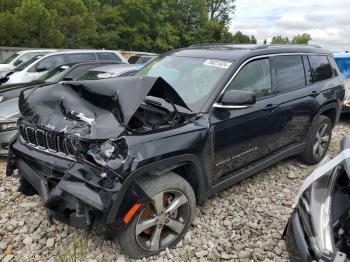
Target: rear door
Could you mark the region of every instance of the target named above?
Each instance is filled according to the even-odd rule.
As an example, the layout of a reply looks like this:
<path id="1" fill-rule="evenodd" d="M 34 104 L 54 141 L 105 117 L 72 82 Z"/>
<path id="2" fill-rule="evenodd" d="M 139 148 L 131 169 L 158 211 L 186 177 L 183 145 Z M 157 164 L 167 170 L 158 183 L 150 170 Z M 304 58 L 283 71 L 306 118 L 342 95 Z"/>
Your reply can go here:
<path id="1" fill-rule="evenodd" d="M 276 149 L 281 149 L 291 145 L 301 143 L 304 139 L 310 127 L 311 120 L 319 107 L 316 99 L 317 95 L 317 89 L 311 85 L 311 70 L 307 58 L 300 55 L 283 55 L 279 56 L 274 56 L 270 58 L 272 72 L 273 88 L 276 95 L 272 100 L 273 104 L 277 105 L 274 115 L 275 122 L 274 125 L 275 141 Z"/>

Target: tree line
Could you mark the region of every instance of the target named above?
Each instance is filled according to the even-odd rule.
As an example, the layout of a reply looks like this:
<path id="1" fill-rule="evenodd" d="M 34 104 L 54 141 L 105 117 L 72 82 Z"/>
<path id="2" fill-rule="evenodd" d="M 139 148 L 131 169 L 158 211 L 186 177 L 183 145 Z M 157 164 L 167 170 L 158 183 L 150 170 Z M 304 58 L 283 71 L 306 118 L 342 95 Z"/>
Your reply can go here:
<path id="1" fill-rule="evenodd" d="M 256 44 L 257 40 L 254 35 L 248 36 L 239 31 L 234 34 L 229 31 L 229 25 L 235 9 L 235 0 L 97 0 L 0 0 L 0 46 L 64 48 L 96 48 L 161 52 L 200 43 L 233 43 Z"/>
<path id="2" fill-rule="evenodd" d="M 9 46 L 43 47 L 62 48 L 98 48 L 131 50 L 161 52 L 198 43 L 220 42 L 225 43 L 235 43 L 248 42 L 256 43 L 255 36 L 245 36 L 240 32 L 233 34 L 228 31 L 228 27 L 231 20 L 230 16 L 235 10 L 234 0 L 150 0 L 144 1 L 136 0 L 0 0 L 0 45 Z"/>

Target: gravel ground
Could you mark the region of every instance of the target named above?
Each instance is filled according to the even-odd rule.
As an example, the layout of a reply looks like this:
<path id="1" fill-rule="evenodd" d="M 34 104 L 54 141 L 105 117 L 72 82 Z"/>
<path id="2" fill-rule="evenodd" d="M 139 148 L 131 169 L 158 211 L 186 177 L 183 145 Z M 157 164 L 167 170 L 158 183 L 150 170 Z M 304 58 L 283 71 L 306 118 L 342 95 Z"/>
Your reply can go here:
<path id="1" fill-rule="evenodd" d="M 304 179 L 314 167 L 305 165 L 294 158 L 290 158 L 232 187 L 209 199 L 197 209 L 198 214 L 191 229 L 187 234 L 185 238 L 176 248 L 164 251 L 160 255 L 139 261 L 254 261 L 288 261 L 286 249 L 281 235 L 291 211 L 291 206 L 296 192 Z M 29 197 L 24 197 L 17 192 L 18 182 L 16 178 L 6 178 L 2 174 L 0 181 L 0 261 L 73 261 L 76 256 L 78 261 L 130 261 L 127 257 L 122 255 L 117 243 L 102 240 L 101 236 L 95 232 L 77 231 L 63 224 L 49 225 L 45 211 L 41 204 L 39 196 Z M 344 134 L 350 134 L 350 117 L 342 119 L 333 132 L 333 137 L 329 152 L 333 155 L 339 150 L 339 141 Z M 5 172 L 5 160 L 0 160 L 1 173 Z"/>

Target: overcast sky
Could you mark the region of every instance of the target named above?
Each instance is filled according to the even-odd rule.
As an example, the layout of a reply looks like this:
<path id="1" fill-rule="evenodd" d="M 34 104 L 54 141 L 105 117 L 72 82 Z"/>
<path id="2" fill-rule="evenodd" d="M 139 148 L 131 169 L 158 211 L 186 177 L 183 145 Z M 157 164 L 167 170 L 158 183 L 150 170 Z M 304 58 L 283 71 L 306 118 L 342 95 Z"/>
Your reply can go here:
<path id="1" fill-rule="evenodd" d="M 291 37 L 305 32 L 311 34 L 312 40 L 310 43 L 320 45 L 333 51 L 339 51 L 350 50 L 350 0 L 263 0 L 236 0 L 236 10 L 230 28 L 231 33 L 239 30 L 248 35 L 255 35 L 258 40 L 258 43 L 262 43 L 265 38 L 270 42 L 272 36 L 279 35 Z"/>

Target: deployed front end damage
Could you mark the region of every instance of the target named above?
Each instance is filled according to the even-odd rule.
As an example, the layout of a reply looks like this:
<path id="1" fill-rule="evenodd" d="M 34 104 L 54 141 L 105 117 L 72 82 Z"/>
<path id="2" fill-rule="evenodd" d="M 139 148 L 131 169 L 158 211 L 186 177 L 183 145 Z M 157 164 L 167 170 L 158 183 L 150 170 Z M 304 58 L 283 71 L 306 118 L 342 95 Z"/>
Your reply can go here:
<path id="1" fill-rule="evenodd" d="M 341 143 L 342 152 L 331 160 L 328 156 L 321 162 L 319 167 L 305 180 L 296 197 L 294 206 L 294 210 L 285 231 L 286 244 L 290 257 L 291 261 L 349 261 L 350 255 L 350 154 L 350 137 L 345 137 Z"/>
<path id="2" fill-rule="evenodd" d="M 22 180 L 21 191 L 28 194 L 32 192 L 39 193 L 47 210 L 49 217 L 77 227 L 88 226 L 99 220 L 105 223 L 114 223 L 116 211 L 112 204 L 120 197 L 120 191 L 127 177 L 138 168 L 143 165 L 156 154 L 157 148 L 137 139 L 143 135 L 157 135 L 158 130 L 170 130 L 185 123 L 193 114 L 174 90 L 162 78 L 142 77 L 130 77 L 132 78 L 109 79 L 97 81 L 75 82 L 67 82 L 26 91 L 21 94 L 19 104 L 20 110 L 23 116 L 18 123 L 18 138 L 11 144 L 7 172 L 8 177 L 18 168 Z M 134 182 L 123 204 L 127 207 L 137 199 L 148 198 Z"/>

